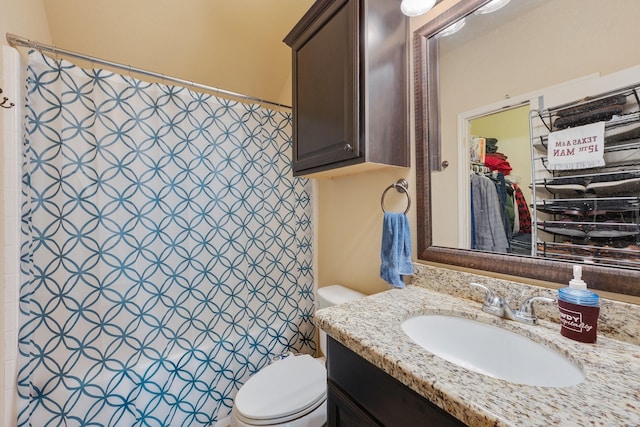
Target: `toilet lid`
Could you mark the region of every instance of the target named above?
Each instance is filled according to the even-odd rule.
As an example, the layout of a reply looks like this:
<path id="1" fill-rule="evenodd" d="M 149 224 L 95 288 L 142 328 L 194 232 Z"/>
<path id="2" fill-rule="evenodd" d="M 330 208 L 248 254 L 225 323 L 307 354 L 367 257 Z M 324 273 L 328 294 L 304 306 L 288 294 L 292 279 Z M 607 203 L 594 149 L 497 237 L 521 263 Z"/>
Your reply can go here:
<path id="1" fill-rule="evenodd" d="M 240 389 L 235 397 L 234 404 L 237 414 L 246 419 L 257 421 L 278 420 L 282 422 L 284 418 L 294 419 L 301 416 L 313 410 L 326 399 L 326 367 L 309 355 L 300 355 L 298 356 L 291 356 L 265 367 L 249 379 Z"/>

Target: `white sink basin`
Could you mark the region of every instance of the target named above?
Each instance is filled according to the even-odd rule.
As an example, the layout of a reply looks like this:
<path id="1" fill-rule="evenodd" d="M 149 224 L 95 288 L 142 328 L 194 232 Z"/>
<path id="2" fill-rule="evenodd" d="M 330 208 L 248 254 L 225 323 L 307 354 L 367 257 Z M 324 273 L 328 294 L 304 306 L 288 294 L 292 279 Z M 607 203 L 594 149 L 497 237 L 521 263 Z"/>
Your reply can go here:
<path id="1" fill-rule="evenodd" d="M 441 315 L 420 315 L 402 322 L 402 329 L 413 341 L 428 351 L 450 362 L 475 372 L 501 379 L 517 384 L 551 387 L 566 387 L 581 383 L 585 377 L 581 369 L 565 357 L 543 345 L 518 334 L 491 325 L 468 319 L 458 317 Z"/>

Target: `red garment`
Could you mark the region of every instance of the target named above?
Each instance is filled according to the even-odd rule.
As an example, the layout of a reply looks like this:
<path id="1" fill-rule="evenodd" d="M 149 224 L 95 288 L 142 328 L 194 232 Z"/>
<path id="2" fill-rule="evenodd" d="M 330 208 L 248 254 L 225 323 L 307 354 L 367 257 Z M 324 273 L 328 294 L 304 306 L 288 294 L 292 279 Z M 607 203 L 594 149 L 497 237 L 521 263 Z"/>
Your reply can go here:
<path id="1" fill-rule="evenodd" d="M 493 153 L 487 153 L 486 156 L 494 157 L 499 159 L 501 160 L 505 160 L 505 162 L 508 158 L 509 157 L 500 152 L 495 152 Z"/>
<path id="2" fill-rule="evenodd" d="M 492 171 L 497 171 L 502 173 L 505 175 L 509 175 L 512 169 L 509 162 L 498 157 L 491 156 L 488 153 L 485 157 L 485 165 Z"/>
<path id="3" fill-rule="evenodd" d="M 532 222 L 528 206 L 521 190 L 515 183 L 511 183 L 514 190 L 514 194 L 515 200 L 517 206 L 519 219 L 519 229 L 520 233 L 530 234 Z"/>

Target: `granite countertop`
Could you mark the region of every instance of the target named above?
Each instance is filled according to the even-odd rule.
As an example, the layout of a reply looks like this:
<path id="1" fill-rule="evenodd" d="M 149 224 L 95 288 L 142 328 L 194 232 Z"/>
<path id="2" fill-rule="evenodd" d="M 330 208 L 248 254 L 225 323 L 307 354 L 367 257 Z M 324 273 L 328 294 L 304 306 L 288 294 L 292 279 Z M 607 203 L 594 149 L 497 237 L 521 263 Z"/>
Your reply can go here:
<path id="1" fill-rule="evenodd" d="M 314 317 L 315 324 L 350 349 L 440 407 L 470 426 L 640 426 L 640 346 L 630 343 L 600 336 L 596 344 L 584 344 L 560 336 L 559 324 L 543 320 L 536 327 L 502 319 L 482 312 L 479 303 L 416 286 L 408 286 L 404 289 L 393 289 L 352 302 L 318 310 Z M 469 318 L 496 325 L 528 337 L 562 353 L 583 369 L 586 379 L 576 386 L 555 388 L 519 385 L 470 371 L 439 358 L 413 342 L 401 329 L 401 323 L 406 319 L 419 314 L 446 314 Z"/>

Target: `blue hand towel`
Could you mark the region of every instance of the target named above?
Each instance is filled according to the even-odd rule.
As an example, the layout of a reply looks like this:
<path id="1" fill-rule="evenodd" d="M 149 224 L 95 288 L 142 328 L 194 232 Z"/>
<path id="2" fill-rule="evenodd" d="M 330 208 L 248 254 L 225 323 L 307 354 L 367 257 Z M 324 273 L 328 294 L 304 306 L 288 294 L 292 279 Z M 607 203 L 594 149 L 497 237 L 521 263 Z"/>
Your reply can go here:
<path id="1" fill-rule="evenodd" d="M 400 288 L 404 288 L 405 284 L 402 279 L 401 275 L 409 275 L 413 274 L 411 258 L 411 244 L 410 231 L 408 219 L 404 213 L 394 213 L 384 212 L 382 236 L 380 277 L 394 287 Z"/>

